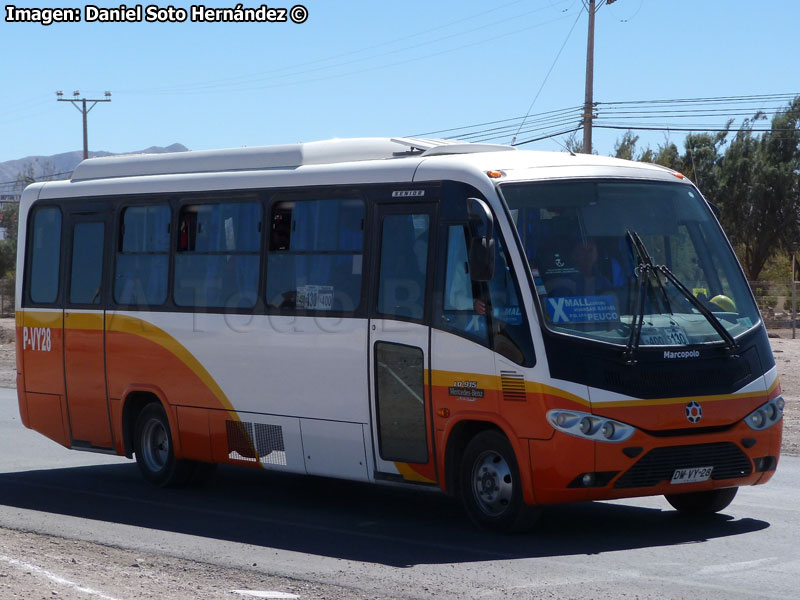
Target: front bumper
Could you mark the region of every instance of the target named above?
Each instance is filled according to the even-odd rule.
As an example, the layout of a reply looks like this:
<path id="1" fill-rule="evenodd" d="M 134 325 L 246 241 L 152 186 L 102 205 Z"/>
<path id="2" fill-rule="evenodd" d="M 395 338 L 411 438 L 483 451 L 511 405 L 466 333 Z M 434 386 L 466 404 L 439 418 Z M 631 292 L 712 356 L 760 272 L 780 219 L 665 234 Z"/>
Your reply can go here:
<path id="1" fill-rule="evenodd" d="M 761 484 L 770 480 L 777 465 L 782 437 L 782 421 L 764 431 L 754 431 L 742 421 L 724 430 L 704 433 L 688 432 L 684 434 L 672 432 L 668 435 L 649 434 L 639 430 L 629 439 L 620 443 L 594 442 L 556 431 L 551 440 L 528 440 L 536 504 L 548 504 L 701 491 L 725 487 Z M 672 484 L 671 479 L 675 469 L 713 467 L 711 477 L 704 482 Z"/>

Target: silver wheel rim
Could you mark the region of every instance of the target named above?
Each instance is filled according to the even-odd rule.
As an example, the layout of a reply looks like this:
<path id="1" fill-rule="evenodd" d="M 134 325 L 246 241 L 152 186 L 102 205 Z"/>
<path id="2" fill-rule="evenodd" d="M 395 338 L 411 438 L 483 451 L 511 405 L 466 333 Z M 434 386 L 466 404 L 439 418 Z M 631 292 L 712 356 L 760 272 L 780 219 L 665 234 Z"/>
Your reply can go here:
<path id="1" fill-rule="evenodd" d="M 142 449 L 143 459 L 148 469 L 153 472 L 157 472 L 163 469 L 167 462 L 169 455 L 169 446 L 170 442 L 168 433 L 164 425 L 160 420 L 154 418 L 147 421 L 143 429 L 142 436 Z"/>
<path id="2" fill-rule="evenodd" d="M 473 496 L 482 512 L 490 516 L 498 516 L 505 512 L 511 504 L 513 492 L 513 481 L 509 465 L 499 453 L 490 450 L 480 454 L 474 464 L 472 475 L 472 484 Z"/>

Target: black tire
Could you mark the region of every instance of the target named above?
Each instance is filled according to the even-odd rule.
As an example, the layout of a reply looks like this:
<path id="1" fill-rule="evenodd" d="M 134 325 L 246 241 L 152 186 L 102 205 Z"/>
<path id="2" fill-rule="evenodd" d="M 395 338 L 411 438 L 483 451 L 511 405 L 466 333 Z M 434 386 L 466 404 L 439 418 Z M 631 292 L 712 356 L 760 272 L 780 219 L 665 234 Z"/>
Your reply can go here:
<path id="1" fill-rule="evenodd" d="M 690 515 L 699 515 L 716 513 L 724 509 L 730 505 L 737 493 L 738 489 L 736 486 L 731 488 L 724 488 L 707 491 L 665 495 L 666 499 L 672 507 L 682 513 Z"/>
<path id="2" fill-rule="evenodd" d="M 179 486 L 187 483 L 194 470 L 194 461 L 176 459 L 174 455 L 172 438 L 168 420 L 163 408 L 158 402 L 146 405 L 139 415 L 136 422 L 134 437 L 134 450 L 137 463 L 144 478 L 151 483 L 161 487 Z"/>
<path id="3" fill-rule="evenodd" d="M 523 499 L 518 465 L 514 451 L 506 437 L 497 431 L 484 431 L 475 436 L 466 446 L 460 466 L 459 475 L 459 493 L 466 512 L 472 521 L 480 527 L 490 530 L 508 533 L 526 531 L 533 527 L 539 514 L 539 508 L 526 506 Z"/>

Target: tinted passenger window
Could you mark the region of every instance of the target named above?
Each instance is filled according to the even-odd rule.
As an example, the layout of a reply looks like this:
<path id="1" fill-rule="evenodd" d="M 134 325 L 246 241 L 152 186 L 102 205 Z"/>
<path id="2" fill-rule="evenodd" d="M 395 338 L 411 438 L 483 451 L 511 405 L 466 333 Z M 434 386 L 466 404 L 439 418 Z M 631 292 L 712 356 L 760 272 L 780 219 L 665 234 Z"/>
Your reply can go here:
<path id="1" fill-rule="evenodd" d="M 117 303 L 127 305 L 154 306 L 163 304 L 167 294 L 168 262 L 171 214 L 168 205 L 130 207 L 125 209 L 122 216 L 119 248 L 117 253 L 114 286 L 114 298 Z"/>
<path id="2" fill-rule="evenodd" d="M 100 304 L 101 300 L 103 265 L 105 224 L 100 222 L 92 223 L 79 223 L 74 226 L 73 233 L 73 245 L 71 266 L 69 300 L 72 304 Z"/>
<path id="3" fill-rule="evenodd" d="M 378 303 L 378 312 L 383 315 L 419 319 L 423 319 L 425 294 L 430 218 L 426 213 L 412 215 L 391 215 L 384 218 L 382 229 Z"/>
<path id="4" fill-rule="evenodd" d="M 202 307 L 250 308 L 255 305 L 258 294 L 259 263 L 261 232 L 262 208 L 259 202 L 216 203 L 184 206 L 180 211 L 178 238 L 178 246 L 175 265 L 175 303 L 181 306 Z"/>
<path id="5" fill-rule="evenodd" d="M 361 292 L 365 212 L 363 200 L 352 198 L 277 202 L 272 208 L 269 255 L 268 259 L 266 300 L 270 307 L 285 310 L 353 312 L 359 306 Z"/>
<path id="6" fill-rule="evenodd" d="M 469 274 L 468 249 L 471 241 L 467 225 L 449 225 L 445 271 L 444 293 L 441 304 L 436 307 L 435 324 L 445 330 L 457 333 L 493 349 L 515 363 L 531 365 L 534 357 L 531 336 L 522 311 L 518 285 L 509 259 L 501 239 L 495 235 L 495 269 L 493 279 L 487 282 L 473 282 Z"/>
<path id="7" fill-rule="evenodd" d="M 61 238 L 61 214 L 58 208 L 43 208 L 36 211 L 34 218 L 32 231 L 31 250 L 30 297 L 34 303 L 55 303 L 58 297 Z"/>
<path id="8" fill-rule="evenodd" d="M 485 302 L 481 298 L 481 289 L 480 284 L 472 282 L 469 271 L 468 254 L 468 237 L 467 228 L 463 225 L 452 225 L 448 227 L 447 256 L 445 270 L 445 284 L 442 311 L 438 321 L 444 329 L 455 330 L 488 347 L 488 333 Z"/>

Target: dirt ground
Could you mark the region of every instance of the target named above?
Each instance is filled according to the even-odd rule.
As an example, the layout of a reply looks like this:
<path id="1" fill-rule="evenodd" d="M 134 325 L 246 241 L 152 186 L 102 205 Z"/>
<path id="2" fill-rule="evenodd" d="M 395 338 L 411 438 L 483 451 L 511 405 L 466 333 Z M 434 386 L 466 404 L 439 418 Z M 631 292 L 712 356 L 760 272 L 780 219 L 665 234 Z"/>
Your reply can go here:
<path id="1" fill-rule="evenodd" d="M 334 585 L 296 580 L 265 574 L 254 563 L 252 571 L 195 562 L 159 554 L 132 551 L 99 544 L 0 528 L 0 597 L 4 600 L 85 600 L 93 598 L 104 600 L 123 600 L 168 599 L 173 600 L 275 598 L 313 600 L 380 600 L 394 596 L 373 594 Z"/>
<path id="2" fill-rule="evenodd" d="M 784 454 L 800 456 L 800 331 L 797 339 L 791 339 L 791 330 L 782 330 L 778 332 L 770 332 L 770 338 L 786 404 L 784 416 L 783 442 L 782 450 Z M 0 318 L 0 387 L 16 387 L 15 331 L 14 318 Z"/>

